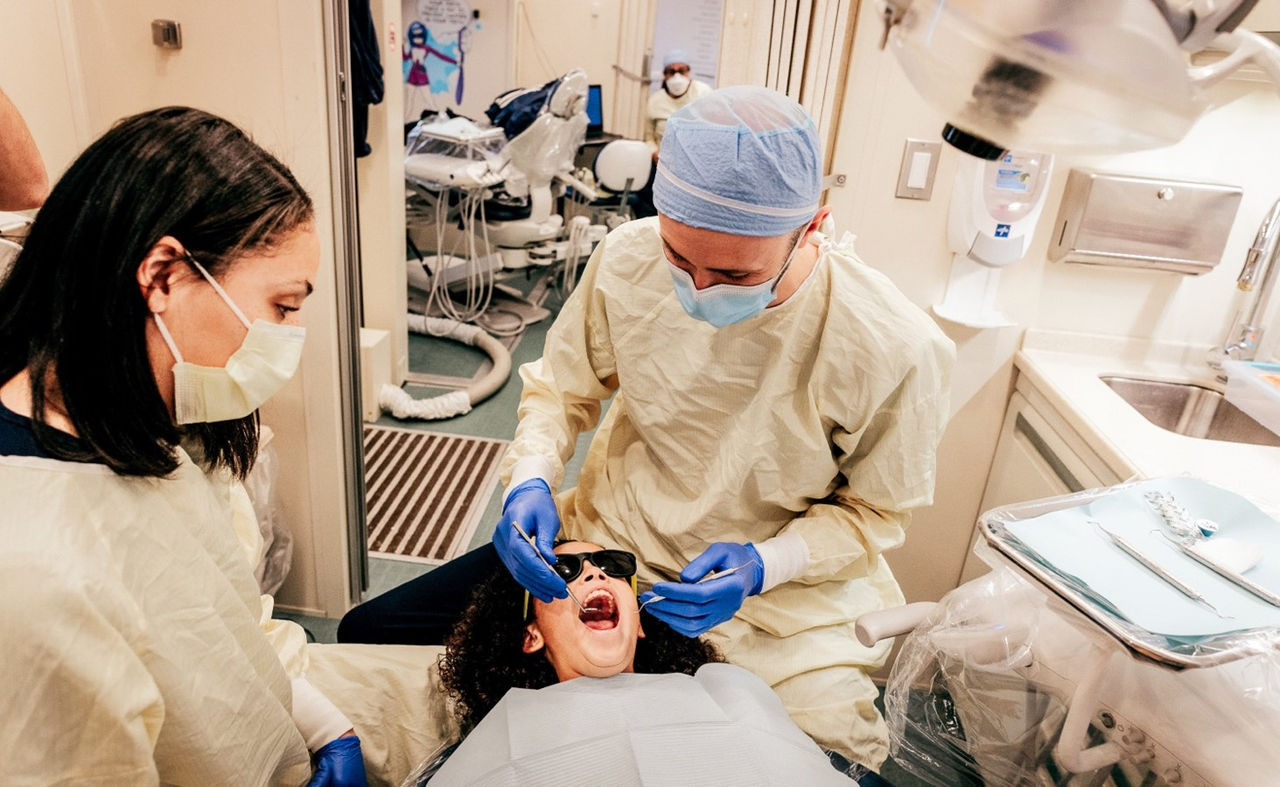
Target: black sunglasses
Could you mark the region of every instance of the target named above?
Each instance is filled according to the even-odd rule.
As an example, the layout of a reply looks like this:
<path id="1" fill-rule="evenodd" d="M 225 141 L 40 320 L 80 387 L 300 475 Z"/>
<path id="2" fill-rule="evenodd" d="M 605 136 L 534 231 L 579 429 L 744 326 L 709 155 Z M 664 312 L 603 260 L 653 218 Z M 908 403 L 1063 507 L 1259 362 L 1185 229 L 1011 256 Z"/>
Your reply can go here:
<path id="1" fill-rule="evenodd" d="M 593 552 L 568 554 L 558 554 L 552 568 L 567 584 L 580 576 L 585 565 L 589 561 L 608 576 L 621 579 L 630 579 L 633 593 L 637 592 L 635 576 L 636 572 L 636 559 L 633 553 L 615 549 L 606 549 Z M 526 589 L 523 596 L 522 620 L 529 621 L 533 611 L 530 601 L 530 592 Z"/>
<path id="2" fill-rule="evenodd" d="M 616 578 L 629 578 L 636 573 L 637 568 L 635 554 L 617 549 L 605 549 L 593 552 L 558 554 L 552 568 L 566 583 L 573 581 L 582 573 L 585 564 L 588 560 L 607 575 Z"/>

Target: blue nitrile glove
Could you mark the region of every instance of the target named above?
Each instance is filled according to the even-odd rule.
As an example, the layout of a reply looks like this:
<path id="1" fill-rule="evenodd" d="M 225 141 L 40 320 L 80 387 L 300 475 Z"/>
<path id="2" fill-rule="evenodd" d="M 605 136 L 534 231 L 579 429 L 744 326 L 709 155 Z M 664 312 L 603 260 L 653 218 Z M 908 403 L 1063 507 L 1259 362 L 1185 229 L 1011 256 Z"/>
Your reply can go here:
<path id="1" fill-rule="evenodd" d="M 641 604 L 656 595 L 665 597 L 643 608 L 687 637 L 699 636 L 715 626 L 732 618 L 747 597 L 760 593 L 764 579 L 764 569 L 762 560 L 753 544 L 718 542 L 710 546 L 680 573 L 680 583 L 660 582 L 640 597 Z M 738 566 L 744 566 L 730 576 L 710 578 L 699 584 L 694 584 L 711 572 L 721 572 Z"/>
<path id="2" fill-rule="evenodd" d="M 503 515 L 494 533 L 493 543 L 502 561 L 515 579 L 541 601 L 548 602 L 555 598 L 565 598 L 568 593 L 566 582 L 551 570 L 540 560 L 534 550 L 511 523 L 516 521 L 538 545 L 538 550 L 550 564 L 556 561 L 553 545 L 561 525 L 554 499 L 546 482 L 539 478 L 533 478 L 514 487 L 506 498 L 503 508 Z"/>
<path id="3" fill-rule="evenodd" d="M 347 735 L 333 740 L 314 753 L 315 771 L 307 787 L 368 787 L 359 738 L 354 735 Z"/>

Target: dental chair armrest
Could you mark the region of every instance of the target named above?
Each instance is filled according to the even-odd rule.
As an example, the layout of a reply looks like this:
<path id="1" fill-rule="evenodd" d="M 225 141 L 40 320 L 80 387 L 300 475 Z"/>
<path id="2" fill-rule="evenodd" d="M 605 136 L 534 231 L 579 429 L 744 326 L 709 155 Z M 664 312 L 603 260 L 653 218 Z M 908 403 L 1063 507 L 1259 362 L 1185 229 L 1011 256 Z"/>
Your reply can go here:
<path id="1" fill-rule="evenodd" d="M 867 647 L 872 647 L 881 640 L 908 633 L 923 621 L 937 606 L 936 602 L 918 602 L 859 615 L 855 622 L 855 633 L 860 643 Z"/>

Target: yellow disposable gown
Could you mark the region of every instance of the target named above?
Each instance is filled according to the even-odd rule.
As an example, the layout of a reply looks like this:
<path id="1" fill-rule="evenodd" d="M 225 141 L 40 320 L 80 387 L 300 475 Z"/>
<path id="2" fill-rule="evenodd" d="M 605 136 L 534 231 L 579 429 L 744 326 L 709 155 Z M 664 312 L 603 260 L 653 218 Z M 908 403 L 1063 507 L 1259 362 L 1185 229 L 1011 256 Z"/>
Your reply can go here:
<path id="1" fill-rule="evenodd" d="M 514 468 L 542 467 L 557 489 L 579 433 L 596 425 L 604 398 L 615 397 L 590 446 L 575 489 L 562 492 L 558 500 L 565 535 L 636 552 L 641 585 L 674 578 L 713 541 L 758 542 L 787 532 L 802 536 L 810 554 L 806 569 L 793 579 L 745 601 L 737 616 L 708 633 L 731 661 L 749 669 L 775 688 L 797 724 L 821 744 L 877 768 L 887 755 L 887 731 L 872 704 L 877 692 L 865 673 L 882 665 L 889 645 L 866 649 L 855 638 L 853 622 L 860 613 L 902 603 L 901 593 L 881 553 L 902 543 L 909 510 L 932 502 L 936 449 L 946 418 L 953 345 L 887 278 L 858 261 L 849 241 L 823 244 L 824 252 L 810 275 L 787 301 L 743 322 L 720 329 L 687 316 L 674 293 L 655 218 L 628 223 L 605 237 L 548 335 L 542 359 L 520 368 L 524 386 L 516 437 L 502 465 L 505 483 Z"/>
<path id="2" fill-rule="evenodd" d="M 671 97 L 664 89 L 660 89 L 650 95 L 648 100 L 644 139 L 654 150 L 659 150 L 667 119 L 678 110 L 700 97 L 712 92 L 713 88 L 709 85 L 694 79 L 684 94 L 678 98 Z"/>
<path id="3" fill-rule="evenodd" d="M 304 784 L 310 776 L 309 753 L 291 717 L 290 677 L 304 674 L 351 719 L 362 739 L 372 783 L 397 783 L 419 759 L 454 732 L 431 688 L 438 649 L 308 645 L 296 624 L 270 620 L 270 596 L 260 596 L 247 559 L 254 545 L 237 537 L 257 532 L 241 489 L 219 477 L 208 477 L 183 454 L 181 467 L 169 479 L 121 478 L 104 466 L 26 457 L 0 457 L 0 622 L 4 645 L 0 660 L 0 704 L 6 715 L 0 730 L 0 770 L 5 784 L 81 783 L 99 785 L 193 784 L 206 785 Z"/>

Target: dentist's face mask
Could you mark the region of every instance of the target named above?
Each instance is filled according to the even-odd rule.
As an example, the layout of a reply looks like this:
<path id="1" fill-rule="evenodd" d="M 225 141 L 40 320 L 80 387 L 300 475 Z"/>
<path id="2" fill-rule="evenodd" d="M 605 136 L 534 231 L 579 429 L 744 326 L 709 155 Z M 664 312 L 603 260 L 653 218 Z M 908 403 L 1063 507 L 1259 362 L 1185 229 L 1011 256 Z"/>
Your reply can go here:
<path id="1" fill-rule="evenodd" d="M 665 82 L 667 91 L 672 97 L 677 98 L 683 96 L 690 86 L 690 77 L 680 73 L 676 73 L 666 78 Z"/>
<path id="2" fill-rule="evenodd" d="M 788 269 L 806 234 L 803 230 L 777 275 L 771 280 L 752 285 L 717 284 L 698 290 L 690 274 L 668 260 L 676 294 L 686 312 L 692 317 L 706 322 L 718 328 L 741 322 L 763 312 L 774 299 L 778 285 Z"/>
<path id="3" fill-rule="evenodd" d="M 300 361 L 305 332 L 303 327 L 277 324 L 258 319 L 251 323 L 218 283 L 201 265 L 188 255 L 188 259 L 249 331 L 240 346 L 220 368 L 185 362 L 160 314 L 153 314 L 158 329 L 177 362 L 173 368 L 175 380 L 175 419 L 178 424 L 230 421 L 242 418 L 252 413 L 282 388 L 294 374 Z"/>

